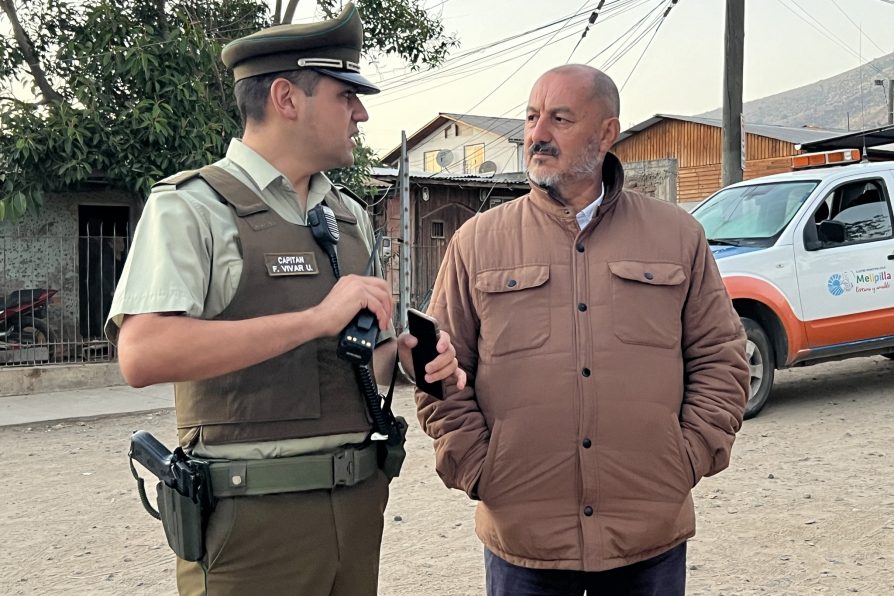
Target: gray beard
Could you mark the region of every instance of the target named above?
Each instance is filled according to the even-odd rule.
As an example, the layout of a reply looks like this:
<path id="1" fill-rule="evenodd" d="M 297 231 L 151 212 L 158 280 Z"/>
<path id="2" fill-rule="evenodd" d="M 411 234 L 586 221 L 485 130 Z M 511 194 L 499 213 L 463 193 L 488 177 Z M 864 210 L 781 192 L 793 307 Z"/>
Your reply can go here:
<path id="1" fill-rule="evenodd" d="M 528 168 L 527 173 L 529 180 L 549 194 L 551 198 L 564 202 L 561 198 L 560 188 L 566 185 L 566 183 L 584 178 L 592 178 L 601 169 L 605 156 L 598 151 L 599 140 L 595 138 L 587 145 L 585 150 L 574 163 L 572 163 L 568 170 L 540 177 Z"/>

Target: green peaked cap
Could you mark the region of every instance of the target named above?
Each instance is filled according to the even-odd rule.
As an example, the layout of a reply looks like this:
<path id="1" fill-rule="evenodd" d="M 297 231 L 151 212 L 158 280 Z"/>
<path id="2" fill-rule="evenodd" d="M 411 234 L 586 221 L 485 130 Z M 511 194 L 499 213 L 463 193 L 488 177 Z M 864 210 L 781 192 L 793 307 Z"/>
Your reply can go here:
<path id="1" fill-rule="evenodd" d="M 356 7 L 353 3 L 348 3 L 336 18 L 313 23 L 277 25 L 232 41 L 223 48 L 221 56 L 225 65 L 233 70 L 236 81 L 246 78 L 267 74 L 308 68 L 355 86 L 359 93 L 374 94 L 381 90 L 360 74 L 359 62 L 363 39 L 363 25 Z"/>

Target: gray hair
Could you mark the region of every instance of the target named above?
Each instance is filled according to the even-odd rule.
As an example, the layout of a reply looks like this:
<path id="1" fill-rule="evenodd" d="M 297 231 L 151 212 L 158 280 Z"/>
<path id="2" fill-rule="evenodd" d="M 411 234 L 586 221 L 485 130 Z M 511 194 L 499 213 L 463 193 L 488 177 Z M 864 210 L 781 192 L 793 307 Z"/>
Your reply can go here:
<path id="1" fill-rule="evenodd" d="M 619 92 L 614 82 L 608 75 L 601 71 L 590 66 L 579 64 L 571 64 L 557 67 L 548 71 L 548 73 L 571 74 L 577 76 L 589 76 L 591 80 L 592 99 L 597 99 L 601 102 L 609 117 L 619 118 L 620 108 L 620 101 Z"/>
<path id="2" fill-rule="evenodd" d="M 266 74 L 242 79 L 236 83 L 234 91 L 236 100 L 243 126 L 250 121 L 261 123 L 265 120 L 266 103 L 273 82 L 279 78 L 286 79 L 304 92 L 306 96 L 313 96 L 317 86 L 323 75 L 313 70 L 303 69 L 301 70 L 288 71 Z"/>

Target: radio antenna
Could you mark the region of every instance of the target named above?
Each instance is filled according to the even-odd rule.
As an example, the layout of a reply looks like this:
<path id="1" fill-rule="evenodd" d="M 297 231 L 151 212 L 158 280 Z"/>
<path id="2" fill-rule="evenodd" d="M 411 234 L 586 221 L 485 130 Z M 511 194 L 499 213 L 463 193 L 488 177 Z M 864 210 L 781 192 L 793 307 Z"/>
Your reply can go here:
<path id="1" fill-rule="evenodd" d="M 859 26 L 859 42 L 858 44 L 859 60 L 860 92 L 861 114 L 861 133 L 862 147 L 861 162 L 868 162 L 866 144 L 865 109 L 863 90 L 863 73 L 862 50 L 862 22 Z"/>

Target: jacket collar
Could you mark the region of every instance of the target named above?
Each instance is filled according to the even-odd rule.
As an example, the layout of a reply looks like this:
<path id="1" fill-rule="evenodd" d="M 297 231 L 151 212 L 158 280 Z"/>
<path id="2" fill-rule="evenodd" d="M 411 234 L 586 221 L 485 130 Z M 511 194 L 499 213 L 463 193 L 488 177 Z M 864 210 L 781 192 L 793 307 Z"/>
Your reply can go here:
<path id="1" fill-rule="evenodd" d="M 624 174 L 621 162 L 613 153 L 607 151 L 602 168 L 602 175 L 604 187 L 604 199 L 591 223 L 596 222 L 613 209 L 623 191 Z M 531 191 L 529 195 L 534 205 L 543 211 L 562 221 L 566 220 L 577 227 L 576 217 L 569 209 L 551 198 L 541 189 L 534 184 L 530 184 Z"/>

